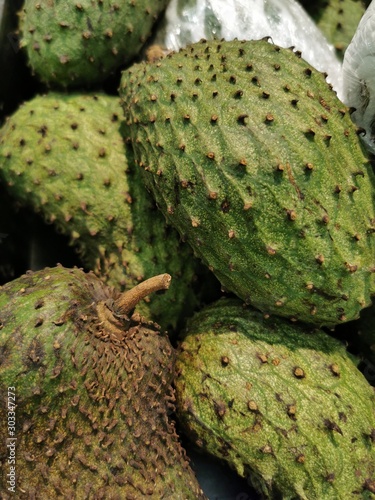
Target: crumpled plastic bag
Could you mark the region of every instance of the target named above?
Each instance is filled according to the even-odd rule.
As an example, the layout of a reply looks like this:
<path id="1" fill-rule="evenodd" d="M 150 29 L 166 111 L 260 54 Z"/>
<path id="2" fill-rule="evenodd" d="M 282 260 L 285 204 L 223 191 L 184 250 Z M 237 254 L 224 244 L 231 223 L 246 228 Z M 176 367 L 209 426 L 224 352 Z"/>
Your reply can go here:
<path id="1" fill-rule="evenodd" d="M 368 7 L 359 24 L 350 44 L 348 46 L 344 55 L 343 65 L 342 69 L 343 75 L 343 101 L 346 105 L 355 109 L 351 116 L 354 122 L 365 130 L 365 134 L 362 138 L 369 151 L 375 154 L 375 1 L 373 0 Z"/>

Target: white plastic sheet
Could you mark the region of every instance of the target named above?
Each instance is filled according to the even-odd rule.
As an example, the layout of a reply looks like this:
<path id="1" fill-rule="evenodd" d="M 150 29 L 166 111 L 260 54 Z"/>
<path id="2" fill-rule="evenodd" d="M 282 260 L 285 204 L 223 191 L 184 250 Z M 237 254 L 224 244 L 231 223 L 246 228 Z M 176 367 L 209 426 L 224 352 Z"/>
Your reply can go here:
<path id="1" fill-rule="evenodd" d="M 343 100 L 347 105 L 356 109 L 352 116 L 353 121 L 360 127 L 366 130 L 366 134 L 363 138 L 366 145 L 371 152 L 375 154 L 375 1 L 373 0 L 367 9 L 360 22 L 353 38 L 344 55 L 343 68 Z"/>

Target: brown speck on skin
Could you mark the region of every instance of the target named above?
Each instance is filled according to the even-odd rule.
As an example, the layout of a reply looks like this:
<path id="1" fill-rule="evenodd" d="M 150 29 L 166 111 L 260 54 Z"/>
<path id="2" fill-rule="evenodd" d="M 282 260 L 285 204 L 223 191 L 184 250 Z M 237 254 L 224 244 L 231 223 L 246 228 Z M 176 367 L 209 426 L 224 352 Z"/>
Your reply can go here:
<path id="1" fill-rule="evenodd" d="M 324 259 L 325 260 L 323 255 L 321 254 L 320 254 L 316 256 L 315 259 L 317 263 L 321 265 L 322 264 L 324 263 Z"/>
<path id="2" fill-rule="evenodd" d="M 339 377 L 340 375 L 340 369 L 338 364 L 336 363 L 332 363 L 329 368 L 333 375 Z"/>
<path id="3" fill-rule="evenodd" d="M 249 400 L 247 404 L 248 409 L 253 412 L 258 412 L 259 409 L 257 403 L 253 400 Z"/>
<path id="4" fill-rule="evenodd" d="M 237 119 L 238 123 L 242 125 L 246 125 L 248 121 L 247 118 L 248 120 L 248 115 L 246 114 L 242 114 L 240 115 L 239 115 Z"/>
<path id="5" fill-rule="evenodd" d="M 353 273 L 357 271 L 358 267 L 357 265 L 351 264 L 347 262 L 345 262 L 345 266 L 348 270 L 349 272 Z"/>
<path id="6" fill-rule="evenodd" d="M 221 419 L 225 416 L 226 410 L 227 409 L 225 403 L 221 401 L 219 402 L 214 402 L 214 409 L 217 416 Z"/>
<path id="7" fill-rule="evenodd" d="M 222 356 L 221 359 L 221 363 L 223 367 L 229 366 L 228 365 L 230 362 L 229 358 L 227 357 L 229 356 Z"/>
<path id="8" fill-rule="evenodd" d="M 41 317 L 38 317 L 35 322 L 34 325 L 34 327 L 38 327 L 42 325 L 44 321 L 45 320 Z"/>
<path id="9" fill-rule="evenodd" d="M 369 479 L 371 478 L 367 479 L 366 479 L 364 484 L 363 487 L 366 490 L 370 491 L 371 493 L 375 493 L 375 479 Z"/>
<path id="10" fill-rule="evenodd" d="M 306 376 L 304 371 L 300 366 L 299 368 L 298 366 L 294 368 L 293 371 L 294 376 L 299 379 L 305 378 L 305 376 Z"/>
<path id="11" fill-rule="evenodd" d="M 305 455 L 301 453 L 302 454 L 297 455 L 296 460 L 296 462 L 301 463 L 305 463 Z"/>
<path id="12" fill-rule="evenodd" d="M 328 430 L 337 432 L 342 435 L 343 435 L 342 431 L 338 425 L 333 421 L 328 419 L 324 419 L 324 424 L 325 426 Z"/>
<path id="13" fill-rule="evenodd" d="M 276 254 L 276 250 L 269 246 L 266 246 L 266 250 L 269 255 L 274 255 Z"/>
<path id="14" fill-rule="evenodd" d="M 273 452 L 273 450 L 271 446 L 270 445 L 266 445 L 260 449 L 261 452 L 267 454 L 272 454 Z"/>
<path id="15" fill-rule="evenodd" d="M 292 221 L 296 220 L 297 216 L 296 212 L 294 210 L 290 209 L 289 209 L 285 212 L 287 212 L 288 219 Z"/>
<path id="16" fill-rule="evenodd" d="M 287 413 L 290 418 L 295 419 L 296 417 L 296 410 L 297 412 L 296 405 L 294 404 L 291 404 L 287 405 Z"/>

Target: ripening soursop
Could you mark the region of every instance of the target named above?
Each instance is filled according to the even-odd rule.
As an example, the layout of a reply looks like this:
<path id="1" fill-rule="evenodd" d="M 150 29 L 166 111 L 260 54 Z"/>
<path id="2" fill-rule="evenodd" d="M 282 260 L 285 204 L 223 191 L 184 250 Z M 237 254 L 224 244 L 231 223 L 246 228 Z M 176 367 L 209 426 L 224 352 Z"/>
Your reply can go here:
<path id="1" fill-rule="evenodd" d="M 199 448 L 230 464 L 241 476 L 246 478 L 266 498 L 289 500 L 302 499 L 306 500 L 373 499 L 375 491 L 375 392 L 355 365 L 357 361 L 348 354 L 342 343 L 320 330 L 293 324 L 281 318 L 264 318 L 260 312 L 243 306 L 239 299 L 223 299 L 203 309 L 192 318 L 182 339 L 176 365 L 177 376 L 175 381 L 178 416 L 181 428 Z"/>
<path id="2" fill-rule="evenodd" d="M 80 270 L 55 267 L 24 275 L 0 288 L 0 416 L 4 426 L 9 425 L 8 445 L 15 445 L 16 465 L 16 492 L 19 499 L 44 498 L 94 499 L 167 498 L 204 498 L 181 445 L 170 414 L 174 407 L 174 394 L 171 384 L 174 373 L 175 354 L 166 334 L 160 332 L 156 325 L 132 313 L 135 303 L 141 296 L 154 290 L 169 288 L 170 275 L 164 275 L 152 278 L 130 291 L 121 294 L 108 288 L 92 273 L 87 274 Z M 7 476 L 9 472 L 8 450 L 3 446 L 0 454 L 1 466 L 0 489 L 3 494 L 13 495 Z M 7 420 L 8 410 L 15 414 L 15 424 Z"/>
<path id="3" fill-rule="evenodd" d="M 143 315 L 149 315 L 165 329 L 176 324 L 181 317 L 190 314 L 197 302 L 194 284 L 200 263 L 194 258 L 189 247 L 181 243 L 178 233 L 167 225 L 144 186 L 138 170 L 134 165 L 121 133 L 122 110 L 116 97 L 103 94 L 51 93 L 38 96 L 20 106 L 0 129 L 0 176 L 15 199 L 40 213 L 46 220 L 71 238 L 72 243 L 79 249 L 83 265 L 103 278 L 109 285 L 128 290 L 141 281 L 166 271 L 173 276 L 170 294 L 157 294 L 142 302 L 138 309 Z"/>
<path id="4" fill-rule="evenodd" d="M 74 1 L 26 0 L 20 14 L 21 47 L 26 51 L 29 64 L 36 75 L 44 82 L 52 86 L 65 87 L 83 85 L 92 86 L 106 78 L 118 68 L 132 60 L 138 53 L 150 35 L 154 25 L 168 3 L 168 0 L 100 0 L 96 1 L 88 0 Z"/>
<path id="5" fill-rule="evenodd" d="M 290 49 L 283 49 L 265 40 L 235 42 L 216 41 L 193 44 L 154 63 L 139 63 L 124 71 L 120 89 L 126 124 L 125 132 L 132 142 L 136 162 L 140 166 L 146 186 L 153 193 L 160 209 L 225 287 L 264 312 L 329 326 L 355 318 L 361 309 L 370 303 L 370 295 L 375 292 L 375 218 L 374 194 L 375 178 L 347 110 L 321 75 Z"/>

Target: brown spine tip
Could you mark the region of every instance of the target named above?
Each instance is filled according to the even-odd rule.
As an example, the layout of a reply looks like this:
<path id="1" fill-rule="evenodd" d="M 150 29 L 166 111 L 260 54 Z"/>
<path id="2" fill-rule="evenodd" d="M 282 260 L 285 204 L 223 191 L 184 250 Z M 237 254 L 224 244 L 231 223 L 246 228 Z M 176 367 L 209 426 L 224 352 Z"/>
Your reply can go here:
<path id="1" fill-rule="evenodd" d="M 166 273 L 152 277 L 146 280 L 137 285 L 130 290 L 123 293 L 120 296 L 116 301 L 116 307 L 121 314 L 125 315 L 129 315 L 129 314 L 143 298 L 154 292 L 161 290 L 165 290 L 169 288 L 172 279 L 170 275 Z"/>

